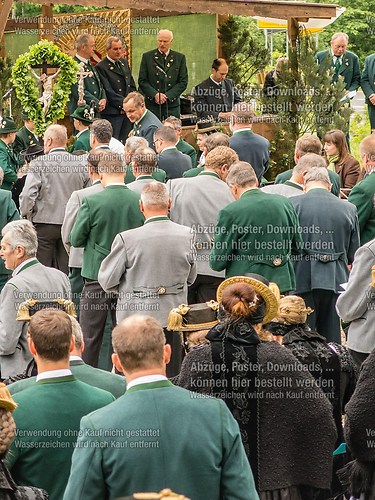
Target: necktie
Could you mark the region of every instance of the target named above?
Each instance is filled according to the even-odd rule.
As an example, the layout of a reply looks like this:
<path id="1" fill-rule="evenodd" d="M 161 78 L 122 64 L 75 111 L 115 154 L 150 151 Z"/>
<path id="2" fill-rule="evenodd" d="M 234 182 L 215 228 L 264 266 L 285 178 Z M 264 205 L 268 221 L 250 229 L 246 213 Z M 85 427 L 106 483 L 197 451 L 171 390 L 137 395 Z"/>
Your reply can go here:
<path id="1" fill-rule="evenodd" d="M 121 72 L 122 72 L 122 68 L 120 62 L 118 61 L 116 61 L 115 64 L 116 69 Z"/>
<path id="2" fill-rule="evenodd" d="M 339 57 L 336 57 L 335 68 L 335 73 L 338 74 L 341 66 L 341 61 Z"/>

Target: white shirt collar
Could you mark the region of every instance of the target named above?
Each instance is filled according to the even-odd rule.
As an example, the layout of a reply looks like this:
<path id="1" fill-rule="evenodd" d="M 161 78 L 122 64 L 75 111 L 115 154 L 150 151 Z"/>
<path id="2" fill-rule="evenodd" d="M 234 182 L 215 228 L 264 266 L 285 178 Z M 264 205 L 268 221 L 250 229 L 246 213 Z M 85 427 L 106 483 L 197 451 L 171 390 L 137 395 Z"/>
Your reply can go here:
<path id="1" fill-rule="evenodd" d="M 218 86 L 222 86 L 222 82 L 216 82 L 213 78 L 211 74 L 210 77 L 211 81 L 217 85 Z"/>
<path id="2" fill-rule="evenodd" d="M 106 56 L 109 61 L 114 64 L 115 64 L 116 61 L 112 59 L 107 55 L 108 56 Z"/>
<path id="3" fill-rule="evenodd" d="M 75 355 L 71 355 L 69 358 L 69 361 L 82 361 L 82 358 L 79 356 Z"/>
<path id="4" fill-rule="evenodd" d="M 12 273 L 12 277 L 17 275 L 25 265 L 33 260 L 36 260 L 36 257 L 32 257 L 24 261 L 15 268 Z"/>
<path id="5" fill-rule="evenodd" d="M 135 123 L 137 126 L 142 119 L 143 119 L 147 112 L 147 109 L 145 109 L 145 110 L 141 117 L 138 121 L 135 122 Z"/>
<path id="6" fill-rule="evenodd" d="M 168 380 L 166 376 L 160 375 L 146 375 L 148 376 L 139 377 L 133 380 L 127 384 L 127 390 L 135 386 L 159 381 L 163 381 Z"/>
<path id="7" fill-rule="evenodd" d="M 76 137 L 78 138 L 82 133 L 90 129 L 88 127 L 79 132 L 78 133 Z"/>
<path id="8" fill-rule="evenodd" d="M 89 63 L 88 62 L 88 59 L 86 59 L 83 57 L 77 54 L 76 53 L 76 58 L 78 59 L 85 64 Z"/>
<path id="9" fill-rule="evenodd" d="M 105 188 L 106 187 L 111 186 L 125 186 L 125 183 L 121 182 L 114 182 L 106 184 Z"/>
<path id="10" fill-rule="evenodd" d="M 163 56 L 165 54 L 167 58 L 169 54 L 171 49 L 170 49 L 165 53 L 161 52 L 158 48 L 158 52 Z"/>
<path id="11" fill-rule="evenodd" d="M 60 370 L 55 370 L 47 371 L 37 375 L 36 380 L 36 382 L 47 379 L 55 378 L 59 378 L 72 375 L 72 373 L 70 369 L 58 369 Z"/>

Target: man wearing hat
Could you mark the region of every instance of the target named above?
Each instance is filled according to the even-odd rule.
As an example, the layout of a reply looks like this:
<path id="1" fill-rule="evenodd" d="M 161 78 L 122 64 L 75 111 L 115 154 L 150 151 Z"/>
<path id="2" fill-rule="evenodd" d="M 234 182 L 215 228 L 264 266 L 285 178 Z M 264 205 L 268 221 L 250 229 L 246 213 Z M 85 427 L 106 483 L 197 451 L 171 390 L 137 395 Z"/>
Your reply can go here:
<path id="1" fill-rule="evenodd" d="M 0 204 L 1 208 L 0 213 L 0 231 L 10 222 L 14 220 L 18 220 L 20 218 L 19 213 L 15 204 L 9 191 L 0 189 Z M 0 292 L 11 275 L 11 271 L 7 270 L 2 259 L 0 259 Z M 3 171 L 0 166 L 0 187 L 3 179 Z"/>
<path id="2" fill-rule="evenodd" d="M 79 151 L 90 151 L 91 148 L 90 143 L 90 134 L 89 125 L 92 124 L 94 116 L 91 114 L 89 106 L 80 106 L 71 114 L 71 118 L 73 118 L 73 123 L 75 128 L 78 132 L 76 139 L 70 152 Z"/>
<path id="3" fill-rule="evenodd" d="M 132 92 L 126 96 L 123 102 L 123 108 L 128 118 L 133 125 L 132 135 L 142 137 L 146 139 L 150 147 L 155 150 L 154 141 L 154 132 L 163 125 L 154 113 L 147 109 L 146 109 L 144 96 L 138 92 Z"/>
<path id="4" fill-rule="evenodd" d="M 211 117 L 216 120 L 228 121 L 230 117 L 230 113 L 233 107 L 236 103 L 241 101 L 241 97 L 232 80 L 226 78 L 228 73 L 228 64 L 224 59 L 218 58 L 213 61 L 210 77 L 202 82 L 194 88 L 194 108 L 199 119 Z"/>
<path id="5" fill-rule="evenodd" d="M 3 182 L 0 188 L 11 191 L 17 180 L 17 173 L 19 165 L 17 157 L 12 148 L 12 144 L 14 143 L 17 129 L 14 121 L 9 117 L 0 117 L 0 166 L 4 172 Z"/>

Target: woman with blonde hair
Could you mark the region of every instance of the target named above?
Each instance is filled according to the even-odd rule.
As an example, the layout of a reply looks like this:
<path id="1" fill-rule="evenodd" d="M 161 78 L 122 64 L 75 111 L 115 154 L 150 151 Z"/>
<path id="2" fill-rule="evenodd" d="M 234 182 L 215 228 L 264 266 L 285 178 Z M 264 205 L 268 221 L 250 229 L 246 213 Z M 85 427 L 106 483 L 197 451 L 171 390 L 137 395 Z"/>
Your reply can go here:
<path id="1" fill-rule="evenodd" d="M 238 276 L 227 279 L 217 288 L 217 299 L 222 309 L 221 321 L 209 331 L 206 337 L 209 343 L 193 348 L 184 360 L 177 384 L 193 391 L 223 399 L 239 424 L 242 439 L 253 473 L 259 495 L 261 500 L 309 500 L 324 498 L 330 487 L 332 456 L 336 435 L 330 404 L 307 371 L 300 369 L 301 365 L 289 351 L 273 341 L 267 341 L 262 324 L 268 322 L 277 314 L 278 302 L 264 277 Z"/>

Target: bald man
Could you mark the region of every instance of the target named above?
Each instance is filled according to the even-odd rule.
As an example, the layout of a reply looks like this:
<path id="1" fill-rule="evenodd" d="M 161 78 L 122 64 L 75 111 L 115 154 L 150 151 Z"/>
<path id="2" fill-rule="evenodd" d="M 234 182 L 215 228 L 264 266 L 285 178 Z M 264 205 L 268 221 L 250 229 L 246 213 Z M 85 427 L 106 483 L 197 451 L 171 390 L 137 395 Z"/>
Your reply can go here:
<path id="1" fill-rule="evenodd" d="M 173 41 L 173 33 L 169 30 L 163 29 L 159 31 L 157 38 L 157 48 L 143 54 L 140 67 L 138 82 L 139 86 L 139 90 L 145 97 L 146 107 L 151 111 L 162 121 L 169 116 L 173 116 L 180 117 L 180 95 L 186 90 L 188 82 L 188 74 L 185 55 L 170 49 Z"/>

